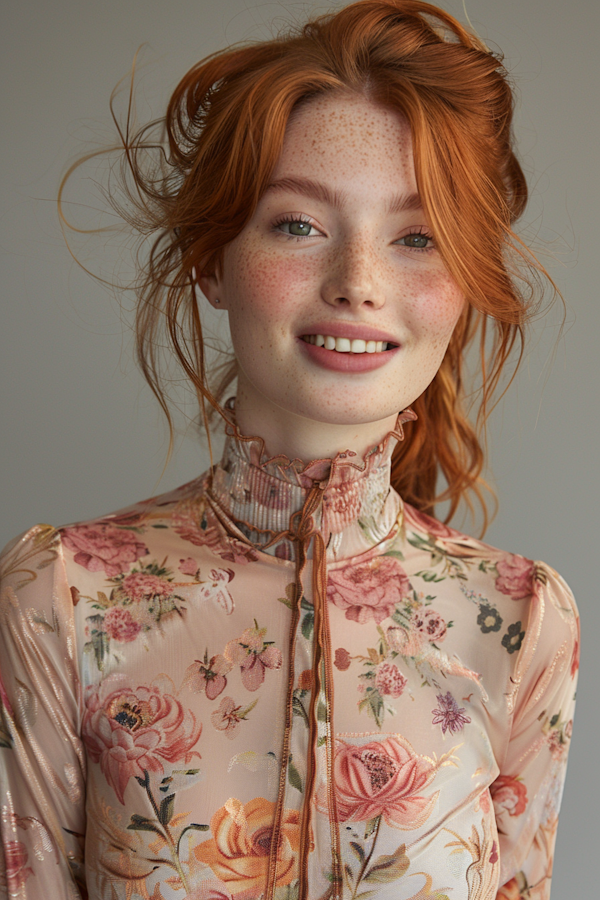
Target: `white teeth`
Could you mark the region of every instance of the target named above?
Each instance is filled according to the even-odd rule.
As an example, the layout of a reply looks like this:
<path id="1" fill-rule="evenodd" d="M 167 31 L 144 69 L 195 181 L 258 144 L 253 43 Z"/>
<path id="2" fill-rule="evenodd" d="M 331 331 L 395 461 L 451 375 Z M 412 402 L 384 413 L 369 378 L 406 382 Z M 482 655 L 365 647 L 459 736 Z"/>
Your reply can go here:
<path id="1" fill-rule="evenodd" d="M 346 353 L 367 353 L 382 352 L 389 342 L 370 340 L 366 341 L 362 339 L 351 339 L 340 337 L 337 338 L 330 335 L 313 334 L 302 337 L 306 342 L 330 350 Z"/>

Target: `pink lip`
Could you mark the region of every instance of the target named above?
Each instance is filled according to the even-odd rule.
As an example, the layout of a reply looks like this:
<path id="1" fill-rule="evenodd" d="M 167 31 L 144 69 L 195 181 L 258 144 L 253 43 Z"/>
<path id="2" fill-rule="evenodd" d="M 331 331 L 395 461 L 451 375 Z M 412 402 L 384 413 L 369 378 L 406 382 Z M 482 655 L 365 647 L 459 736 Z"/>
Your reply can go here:
<path id="1" fill-rule="evenodd" d="M 342 337 L 343 338 L 382 341 L 396 344 L 400 343 L 397 338 L 390 334 L 360 323 L 338 321 L 329 323 L 323 322 L 318 322 L 310 326 L 298 334 L 298 338 L 304 335 L 320 334 L 324 336 Z"/>
<path id="2" fill-rule="evenodd" d="M 363 353 L 355 354 L 350 352 L 346 353 L 327 350 L 323 347 L 318 347 L 297 337 L 296 339 L 304 353 L 315 362 L 324 368 L 335 371 L 358 373 L 371 371 L 384 365 L 401 350 L 399 346 L 389 350 L 376 353 Z M 350 334 L 338 334 L 334 336 L 345 337 L 350 337 Z M 386 340 L 385 336 L 380 338 L 369 337 L 368 339 Z M 325 334 L 332 334 L 326 330 Z M 320 331 L 315 333 L 324 334 Z"/>

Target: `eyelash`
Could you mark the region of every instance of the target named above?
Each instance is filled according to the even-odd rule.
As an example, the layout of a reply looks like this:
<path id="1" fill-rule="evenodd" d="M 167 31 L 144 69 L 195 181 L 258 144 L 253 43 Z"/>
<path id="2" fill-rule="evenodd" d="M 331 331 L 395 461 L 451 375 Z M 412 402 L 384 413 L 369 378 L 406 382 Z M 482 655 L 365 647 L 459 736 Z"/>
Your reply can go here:
<path id="1" fill-rule="evenodd" d="M 314 228 L 316 228 L 309 217 L 300 214 L 295 216 L 284 216 L 273 222 L 273 230 L 289 240 L 301 241 L 314 236 L 310 235 L 292 235 L 278 230 L 279 226 L 299 222 L 310 225 Z M 403 245 L 406 249 L 421 253 L 424 252 L 430 252 L 435 249 L 434 239 L 425 227 L 421 226 L 398 239 L 399 240 L 415 235 L 420 235 L 427 238 L 431 242 L 430 246 L 423 248 L 411 247 Z"/>

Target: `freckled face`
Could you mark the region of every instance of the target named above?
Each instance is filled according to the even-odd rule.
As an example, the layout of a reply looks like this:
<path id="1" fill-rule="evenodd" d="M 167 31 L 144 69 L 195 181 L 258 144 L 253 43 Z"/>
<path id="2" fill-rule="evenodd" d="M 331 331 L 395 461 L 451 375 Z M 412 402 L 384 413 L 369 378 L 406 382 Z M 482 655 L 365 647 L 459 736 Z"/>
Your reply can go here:
<path id="1" fill-rule="evenodd" d="M 287 126 L 283 148 L 270 183 L 289 181 L 281 187 L 267 189 L 247 226 L 225 250 L 223 277 L 200 278 L 201 288 L 212 303 L 218 296 L 219 308 L 228 310 L 233 345 L 240 369 L 238 392 L 257 416 L 278 409 L 324 423 L 347 425 L 372 423 L 391 417 L 414 401 L 430 383 L 438 369 L 463 306 L 463 296 L 442 263 L 428 223 L 418 201 L 409 124 L 398 114 L 357 95 L 338 94 L 311 100 L 298 109 Z M 357 339 L 370 328 L 382 333 L 397 347 L 379 355 L 380 364 L 366 371 L 353 360 L 340 370 L 339 353 L 306 345 L 301 336 L 319 333 L 345 337 L 336 330 L 348 325 Z M 314 181 L 329 190 L 309 196 L 304 187 L 290 185 L 289 179 Z M 324 360 L 324 353 L 338 357 L 329 365 Z M 393 197 L 398 199 L 395 210 L 388 208 Z"/>

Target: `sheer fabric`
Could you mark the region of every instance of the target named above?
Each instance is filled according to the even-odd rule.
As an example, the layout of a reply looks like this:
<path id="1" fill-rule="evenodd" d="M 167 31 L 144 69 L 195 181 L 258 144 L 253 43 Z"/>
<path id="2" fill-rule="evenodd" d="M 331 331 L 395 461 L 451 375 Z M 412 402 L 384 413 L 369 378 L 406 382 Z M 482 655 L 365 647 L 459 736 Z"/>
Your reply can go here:
<path id="1" fill-rule="evenodd" d="M 570 590 L 553 568 L 469 538 L 406 505 L 390 486 L 391 453 L 412 413 L 408 409 L 382 443 L 360 458 L 350 451 L 306 464 L 283 457 L 267 458 L 261 438 L 246 437 L 231 425 L 220 465 L 186 486 L 101 518 L 56 528 L 40 524 L 9 544 L 2 556 L 0 651 L 0 766 L 5 889 L 11 897 L 108 900 L 358 900 L 548 898 L 558 812 L 571 733 L 579 649 L 577 612 Z"/>

